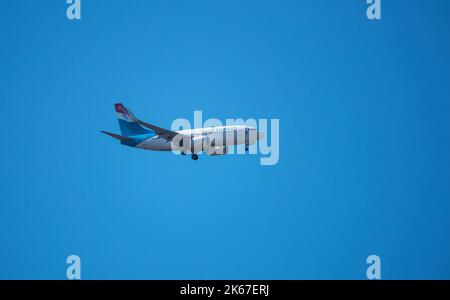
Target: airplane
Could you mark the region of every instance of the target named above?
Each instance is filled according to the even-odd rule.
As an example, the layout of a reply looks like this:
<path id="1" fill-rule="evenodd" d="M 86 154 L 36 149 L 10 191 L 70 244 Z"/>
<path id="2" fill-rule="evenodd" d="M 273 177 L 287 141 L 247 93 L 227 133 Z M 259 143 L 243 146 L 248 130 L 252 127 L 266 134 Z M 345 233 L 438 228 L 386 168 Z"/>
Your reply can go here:
<path id="1" fill-rule="evenodd" d="M 203 152 L 209 155 L 225 155 L 229 153 L 228 146 L 245 144 L 245 150 L 249 151 L 249 145 L 256 143 L 260 139 L 264 138 L 265 134 L 252 127 L 239 125 L 211 127 L 185 130 L 173 131 L 169 130 L 147 123 L 136 118 L 132 112 L 120 103 L 116 103 L 115 108 L 121 132 L 121 135 L 105 131 L 101 132 L 115 139 L 119 140 L 122 145 L 148 150 L 161 151 L 179 151 L 182 155 L 191 154 L 191 158 L 196 161 L 199 153 Z"/>

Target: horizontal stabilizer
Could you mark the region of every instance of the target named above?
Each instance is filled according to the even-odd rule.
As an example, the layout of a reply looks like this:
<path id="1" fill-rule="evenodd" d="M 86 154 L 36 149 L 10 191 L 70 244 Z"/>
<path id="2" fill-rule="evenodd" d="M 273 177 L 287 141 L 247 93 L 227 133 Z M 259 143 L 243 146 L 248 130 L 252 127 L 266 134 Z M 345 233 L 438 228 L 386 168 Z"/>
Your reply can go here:
<path id="1" fill-rule="evenodd" d="M 118 140 L 122 142 L 129 141 L 130 139 L 130 138 L 120 135 L 104 131 L 101 131 L 101 132 Z"/>

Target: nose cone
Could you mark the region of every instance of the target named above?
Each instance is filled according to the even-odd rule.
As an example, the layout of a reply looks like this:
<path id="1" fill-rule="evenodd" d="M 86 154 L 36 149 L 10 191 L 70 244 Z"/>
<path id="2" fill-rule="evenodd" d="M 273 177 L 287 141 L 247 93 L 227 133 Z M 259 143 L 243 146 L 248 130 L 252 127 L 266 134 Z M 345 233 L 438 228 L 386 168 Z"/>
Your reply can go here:
<path id="1" fill-rule="evenodd" d="M 265 137 L 265 133 L 260 131 L 258 131 L 257 134 L 257 139 L 259 140 L 264 138 Z"/>

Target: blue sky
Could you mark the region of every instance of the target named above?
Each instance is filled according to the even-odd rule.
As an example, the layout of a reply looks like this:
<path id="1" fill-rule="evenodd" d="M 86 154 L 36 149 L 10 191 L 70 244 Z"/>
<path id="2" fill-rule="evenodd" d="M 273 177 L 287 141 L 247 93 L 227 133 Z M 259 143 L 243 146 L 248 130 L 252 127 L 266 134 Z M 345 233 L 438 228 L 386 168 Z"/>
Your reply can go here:
<path id="1" fill-rule="evenodd" d="M 2 107 L 1 129 L 0 279 L 65 279 L 66 257 L 74 253 L 81 257 L 83 279 L 365 279 L 367 255 L 376 254 L 381 257 L 383 279 L 450 279 L 450 141 L 449 137 L 450 87 L 450 3 L 446 1 L 382 1 L 382 21 L 368 21 L 365 1 L 232 0 L 154 1 L 82 0 L 82 21 L 68 21 L 65 1 L 28 1 L 5 1 L 0 7 L 0 99 Z M 168 153 L 146 152 L 121 146 L 98 131 L 119 131 L 112 104 L 121 100 L 145 121 L 167 127 L 177 118 L 193 119 L 193 110 L 202 110 L 205 118 L 280 118 L 280 162 L 274 167 L 260 167 L 258 156 L 201 157 L 197 162 Z"/>

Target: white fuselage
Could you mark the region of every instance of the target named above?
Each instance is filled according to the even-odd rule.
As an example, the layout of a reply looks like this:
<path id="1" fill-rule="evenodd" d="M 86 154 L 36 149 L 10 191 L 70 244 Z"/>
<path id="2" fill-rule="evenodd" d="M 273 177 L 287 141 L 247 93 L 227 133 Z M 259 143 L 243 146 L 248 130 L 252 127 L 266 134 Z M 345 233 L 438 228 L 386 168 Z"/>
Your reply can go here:
<path id="1" fill-rule="evenodd" d="M 236 126 L 226 126 L 202 128 L 196 129 L 175 131 L 179 134 L 186 137 L 190 137 L 191 141 L 197 142 L 205 144 L 207 140 L 209 145 L 224 147 L 234 145 L 244 144 L 248 145 L 253 144 L 259 139 L 263 137 L 263 133 L 259 132 L 254 128 L 246 126 L 234 125 Z M 172 151 L 172 140 L 161 136 L 157 135 L 143 141 L 135 147 L 147 150 Z"/>

